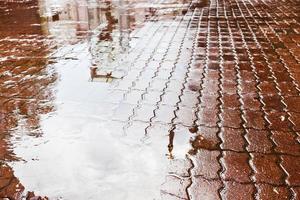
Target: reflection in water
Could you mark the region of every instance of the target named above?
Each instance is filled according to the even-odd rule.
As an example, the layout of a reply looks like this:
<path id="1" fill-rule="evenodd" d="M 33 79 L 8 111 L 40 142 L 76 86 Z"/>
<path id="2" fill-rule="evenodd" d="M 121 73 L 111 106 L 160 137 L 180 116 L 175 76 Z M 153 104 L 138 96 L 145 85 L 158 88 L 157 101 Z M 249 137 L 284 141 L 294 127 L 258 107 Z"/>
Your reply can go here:
<path id="1" fill-rule="evenodd" d="M 98 199 L 101 195 L 103 199 L 160 199 L 160 186 L 164 181 L 169 160 L 164 157 L 164 152 L 168 142 L 164 134 L 151 136 L 149 145 L 139 141 L 140 131 L 125 138 L 122 133 L 123 121 L 113 119 L 113 113 L 119 105 L 118 97 L 113 98 L 109 84 L 96 82 L 92 83 L 88 81 L 90 77 L 94 80 L 103 78 L 107 80 L 123 78 L 126 67 L 122 66 L 124 57 L 128 56 L 142 40 L 138 40 L 138 32 L 145 27 L 144 36 L 152 28 L 164 27 L 155 23 L 161 20 L 169 20 L 179 13 L 176 2 L 167 4 L 162 8 L 146 1 L 70 1 L 31 0 L 27 1 L 7 2 L 0 1 L 0 95 L 0 197 L 13 199 L 30 198 L 36 196 L 30 190 L 39 195 L 45 195 L 53 199 Z M 174 141 L 174 133 L 170 137 L 170 157 L 174 158 L 177 151 L 186 153 L 184 145 Z M 174 148 L 176 144 L 179 148 Z"/>
<path id="2" fill-rule="evenodd" d="M 16 2 L 10 2 L 2 1 L 0 4 L 0 41 L 0 51 L 2 59 L 0 62 L 0 103 L 1 111 L 0 130 L 1 134 L 0 143 L 0 198 L 6 197 L 10 199 L 20 199 L 24 194 L 25 188 L 15 175 L 13 170 L 7 161 L 19 161 L 23 160 L 14 154 L 13 149 L 13 143 L 10 141 L 12 137 L 21 139 L 22 135 L 29 135 L 32 137 L 38 137 L 42 136 L 40 125 L 41 116 L 54 110 L 51 102 L 53 98 L 51 86 L 56 80 L 56 75 L 49 64 L 49 60 L 46 58 L 49 53 L 48 46 L 43 40 L 42 31 L 40 25 L 40 19 L 37 14 L 38 10 L 38 5 L 36 1 Z M 27 199 L 35 196 L 34 193 L 27 193 Z"/>

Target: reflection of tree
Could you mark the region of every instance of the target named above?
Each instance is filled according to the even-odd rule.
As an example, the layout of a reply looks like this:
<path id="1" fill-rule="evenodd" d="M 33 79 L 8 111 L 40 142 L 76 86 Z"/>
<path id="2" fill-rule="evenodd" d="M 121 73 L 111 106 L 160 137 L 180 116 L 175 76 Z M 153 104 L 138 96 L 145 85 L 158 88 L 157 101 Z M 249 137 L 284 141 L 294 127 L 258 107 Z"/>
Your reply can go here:
<path id="1" fill-rule="evenodd" d="M 14 175 L 14 171 L 7 163 L 10 161 L 15 161 L 20 160 L 13 154 L 13 148 L 9 141 L 12 136 L 18 131 L 36 136 L 41 136 L 40 125 L 40 119 L 41 115 L 51 112 L 53 109 L 52 101 L 53 95 L 51 92 L 51 86 L 56 80 L 56 74 L 50 71 L 48 65 L 50 61 L 46 58 L 49 53 L 48 46 L 43 39 L 40 23 L 40 18 L 38 15 L 38 6 L 37 1 L 13 1 L 0 1 L 0 39 L 3 39 L 0 46 L 0 51 L 6 58 L 0 62 L 0 136 L 0 198 L 20 199 L 24 192 L 25 188 Z M 29 193 L 28 199 L 34 196 L 33 193 Z M 16 40 L 13 38 L 21 38 L 25 40 Z M 6 39 L 7 36 L 13 39 Z"/>
<path id="2" fill-rule="evenodd" d="M 112 41 L 112 32 L 115 28 L 115 27 L 118 22 L 118 21 L 112 14 L 112 6 L 111 2 L 105 2 L 106 6 L 107 7 L 102 9 L 104 10 L 101 10 L 105 12 L 105 14 L 107 25 L 102 31 L 99 36 L 99 40 L 110 41 Z"/>

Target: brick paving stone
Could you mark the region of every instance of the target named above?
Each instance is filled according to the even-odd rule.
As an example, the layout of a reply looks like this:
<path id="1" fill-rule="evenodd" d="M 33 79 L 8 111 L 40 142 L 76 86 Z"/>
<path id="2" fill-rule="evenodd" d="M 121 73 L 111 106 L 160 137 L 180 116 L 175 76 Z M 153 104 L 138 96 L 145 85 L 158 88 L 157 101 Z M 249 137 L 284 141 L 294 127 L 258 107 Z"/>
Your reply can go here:
<path id="1" fill-rule="evenodd" d="M 251 173 L 251 169 L 248 162 L 249 156 L 248 154 L 244 153 L 228 152 L 224 152 L 224 162 L 223 160 L 225 167 L 224 178 L 228 180 L 231 180 L 244 183 L 247 182 L 251 181 L 250 179 Z"/>
<path id="2" fill-rule="evenodd" d="M 253 157 L 252 162 L 256 172 L 254 176 L 256 181 L 259 182 L 273 184 L 278 185 L 283 184 L 283 181 L 284 173 L 278 164 L 278 159 L 276 155 L 268 155 L 256 153 L 253 153 Z"/>
<path id="3" fill-rule="evenodd" d="M 300 153 L 300 146 L 298 141 L 297 140 L 297 136 L 295 133 L 291 132 L 285 132 L 277 131 L 273 131 L 272 134 L 272 138 L 274 142 L 276 145 L 275 149 L 277 152 L 290 154 L 295 155 L 299 155 Z"/>
<path id="4" fill-rule="evenodd" d="M 222 141 L 222 146 L 220 146 L 224 149 L 227 149 L 235 151 L 244 151 L 245 141 L 243 135 L 244 130 L 242 129 L 236 129 L 223 127 L 221 133 Z"/>
<path id="5" fill-rule="evenodd" d="M 299 177 L 300 171 L 300 161 L 299 157 L 286 156 L 282 156 L 282 165 L 284 169 L 287 173 L 288 175 L 287 180 L 290 185 L 295 185 L 299 186 L 300 184 L 300 175 Z"/>
<path id="6" fill-rule="evenodd" d="M 224 198 L 230 200 L 228 199 L 245 200 L 250 200 L 254 199 L 253 196 L 254 192 L 255 194 L 255 189 L 254 185 L 248 184 L 247 185 L 234 182 L 228 182 L 228 180 L 225 184 L 225 187 Z"/>
<path id="7" fill-rule="evenodd" d="M 277 200 L 286 200 L 290 199 L 290 194 L 288 189 L 284 187 L 275 187 L 271 185 L 262 184 L 258 184 L 258 198 L 262 200 L 272 199 Z"/>
<path id="8" fill-rule="evenodd" d="M 269 139 L 269 135 L 268 131 L 264 130 L 260 130 L 250 129 L 247 131 L 247 135 L 244 137 L 246 137 L 249 144 L 248 145 L 248 150 L 253 152 L 266 153 L 271 153 L 273 146 L 273 145 L 270 138 Z"/>
<path id="9" fill-rule="evenodd" d="M 293 126 L 293 130 L 298 131 L 300 131 L 300 115 L 299 113 L 289 112 L 290 117 L 289 115 L 290 120 L 293 125 L 291 126 Z"/>
<path id="10" fill-rule="evenodd" d="M 223 109 L 221 115 L 221 120 L 222 126 L 234 128 L 241 128 L 242 121 L 241 116 L 241 111 L 237 110 L 229 109 Z"/>
<path id="11" fill-rule="evenodd" d="M 264 120 L 263 115 L 264 113 L 260 111 L 256 111 L 246 110 L 244 116 L 245 122 L 246 120 L 245 125 L 247 128 L 251 128 L 255 129 L 262 130 L 265 128 L 265 118 Z"/>
<path id="12" fill-rule="evenodd" d="M 292 189 L 295 197 L 295 199 L 300 198 L 300 187 L 295 187 Z"/>

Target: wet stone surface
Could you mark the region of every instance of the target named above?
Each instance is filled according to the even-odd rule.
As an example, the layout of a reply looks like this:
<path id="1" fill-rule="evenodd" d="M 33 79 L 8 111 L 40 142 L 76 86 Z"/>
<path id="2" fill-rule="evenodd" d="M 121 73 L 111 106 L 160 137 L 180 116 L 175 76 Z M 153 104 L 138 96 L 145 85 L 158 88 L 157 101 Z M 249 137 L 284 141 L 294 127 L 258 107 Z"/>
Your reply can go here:
<path id="1" fill-rule="evenodd" d="M 67 0 L 61 1 L 47 0 L 7 1 L 0 1 L 0 199 L 20 200 L 47 199 L 79 199 L 128 200 L 140 199 L 189 200 L 244 199 L 263 200 L 300 200 L 300 4 L 297 0 L 276 1 L 272 0 L 221 0 L 103 1 Z"/>

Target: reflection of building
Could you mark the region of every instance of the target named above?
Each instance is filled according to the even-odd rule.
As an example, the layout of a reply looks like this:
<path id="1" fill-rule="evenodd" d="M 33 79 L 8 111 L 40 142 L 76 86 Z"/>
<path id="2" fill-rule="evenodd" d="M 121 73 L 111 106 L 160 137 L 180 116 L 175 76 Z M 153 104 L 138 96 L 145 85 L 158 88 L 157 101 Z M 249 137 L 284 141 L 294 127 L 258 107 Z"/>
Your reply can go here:
<path id="1" fill-rule="evenodd" d="M 103 14 L 101 11 L 101 7 L 97 1 L 91 1 L 81 0 L 75 1 L 75 0 L 64 2 L 64 3 L 47 0 L 40 0 L 39 4 L 40 6 L 40 14 L 44 20 L 44 29 L 47 33 L 55 36 L 60 39 L 68 39 L 72 38 L 74 39 L 78 36 L 88 35 L 88 31 L 96 28 L 100 24 L 104 22 L 103 18 Z"/>

